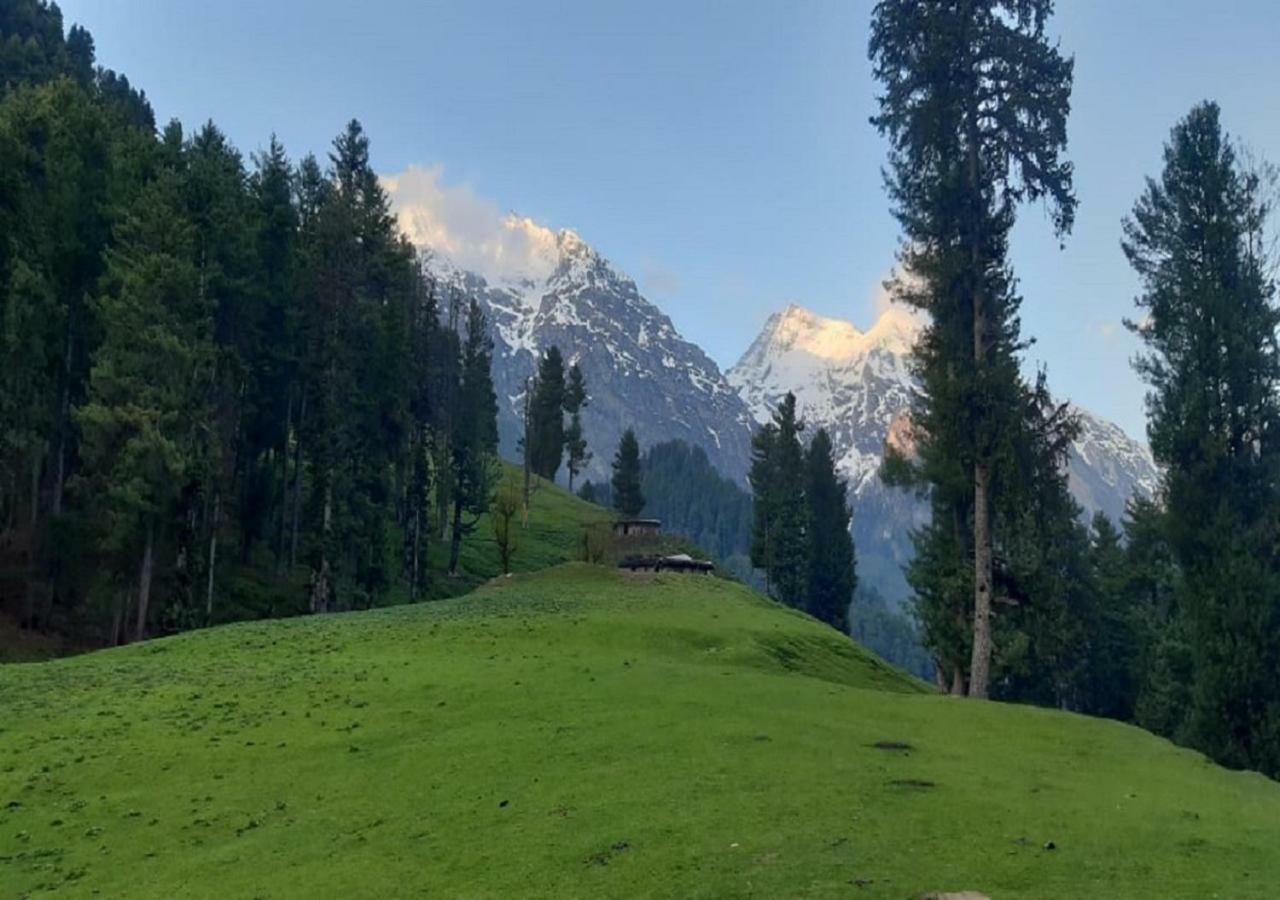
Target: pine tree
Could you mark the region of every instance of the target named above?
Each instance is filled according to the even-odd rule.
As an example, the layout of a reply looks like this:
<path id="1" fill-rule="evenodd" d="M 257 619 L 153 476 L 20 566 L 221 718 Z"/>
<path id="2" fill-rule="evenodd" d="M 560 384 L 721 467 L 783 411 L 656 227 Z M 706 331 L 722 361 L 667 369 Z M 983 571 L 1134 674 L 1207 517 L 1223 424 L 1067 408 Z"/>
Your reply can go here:
<path id="1" fill-rule="evenodd" d="M 764 573 L 766 594 L 773 596 L 772 576 L 776 549 L 776 529 L 775 520 L 777 516 L 775 482 L 777 428 L 771 421 L 757 429 L 752 438 L 752 456 L 748 479 L 752 490 L 752 527 L 749 557 L 752 566 Z"/>
<path id="2" fill-rule="evenodd" d="M 205 389 L 211 415 L 210 426 L 201 433 L 197 462 L 184 493 L 197 528 L 183 531 L 182 560 L 202 560 L 204 620 L 212 618 L 219 541 L 227 523 L 227 506 L 234 506 L 246 538 L 242 558 L 247 559 L 247 548 L 260 530 L 251 475 L 246 473 L 254 454 L 247 442 L 251 434 L 245 426 L 245 398 L 257 394 L 244 380 L 255 342 L 253 325 L 255 264 L 250 200 L 242 157 L 211 121 L 197 131 L 182 149 L 181 179 L 187 214 L 195 231 L 194 259 L 200 303 L 209 307 L 214 317 L 215 367 Z M 194 566 L 186 573 L 189 614 L 194 615 L 196 587 L 191 578 Z M 234 496 L 237 482 L 247 487 L 240 497 Z"/>
<path id="3" fill-rule="evenodd" d="M 1140 676 L 1133 720 L 1144 728 L 1172 739 L 1186 741 L 1185 727 L 1191 702 L 1192 656 L 1185 621 L 1178 604 L 1182 594 L 1180 574 L 1168 536 L 1167 511 L 1150 499 L 1136 498 L 1128 505 L 1124 524 L 1126 589 L 1139 631 L 1140 651 L 1133 663 Z"/>
<path id="4" fill-rule="evenodd" d="M 563 411 L 570 416 L 570 421 L 564 432 L 564 443 L 568 476 L 568 489 L 572 493 L 575 478 L 592 458 L 583 433 L 581 418 L 581 411 L 589 403 L 584 376 L 576 363 L 571 366 L 563 400 Z"/>
<path id="5" fill-rule="evenodd" d="M 831 441 L 825 429 L 819 429 L 812 440 L 806 458 L 805 497 L 808 509 L 807 604 L 809 614 L 845 633 L 848 628 L 848 611 L 857 582 L 853 540 L 850 528 L 852 512 L 848 504 L 846 484 L 836 474 Z"/>
<path id="6" fill-rule="evenodd" d="M 48 516 L 61 514 L 65 479 L 75 456 L 75 433 L 69 416 L 73 405 L 83 400 L 94 328 L 86 302 L 103 270 L 102 252 L 108 241 L 112 218 L 109 200 L 110 129 L 101 112 L 81 88 L 66 80 L 13 92 L 0 103 L 0 168 L 8 174 L 0 179 L 0 230 L 7 236 L 0 250 L 0 353 L 6 362 L 0 369 L 0 416 L 6 424 L 0 431 L 0 521 L 13 522 L 21 505 L 33 530 Z"/>
<path id="7" fill-rule="evenodd" d="M 531 402 L 530 417 L 531 444 L 528 450 L 533 473 L 554 482 L 562 461 L 565 447 L 564 412 L 566 401 L 566 385 L 563 358 L 557 346 L 550 346 L 540 359 Z"/>
<path id="8" fill-rule="evenodd" d="M 299 414 L 298 369 L 301 353 L 298 330 L 299 316 L 295 304 L 298 211 L 294 202 L 294 172 L 282 145 L 273 135 L 265 152 L 254 157 L 255 171 L 249 183 L 254 251 L 254 284 L 245 341 L 244 469 L 241 521 L 242 554 L 247 554 L 259 534 L 269 535 L 279 575 L 286 561 L 285 541 L 287 514 L 289 449 Z"/>
<path id="9" fill-rule="evenodd" d="M 751 547 L 751 562 L 765 571 L 767 591 L 786 605 L 804 609 L 808 582 L 808 515 L 805 496 L 806 471 L 804 451 L 799 436 L 804 427 L 797 417 L 795 396 L 789 392 L 774 412 L 772 421 L 758 430 L 753 440 L 753 459 L 749 479 L 753 493 L 753 531 Z"/>
<path id="10" fill-rule="evenodd" d="M 1175 127 L 1165 149 L 1163 174 L 1150 182 L 1125 223 L 1124 250 L 1143 283 L 1138 305 L 1146 317 L 1131 326 L 1147 346 L 1136 367 L 1148 384 L 1149 436 L 1154 456 L 1163 466 L 1169 538 L 1181 571 L 1179 607 L 1190 642 L 1193 673 L 1187 737 L 1210 756 L 1228 765 L 1253 767 L 1275 776 L 1280 768 L 1280 606 L 1280 443 L 1280 356 L 1276 333 L 1280 321 L 1264 230 L 1269 213 L 1257 174 L 1242 170 L 1213 103 L 1203 103 Z"/>
<path id="11" fill-rule="evenodd" d="M 1129 582 L 1128 561 L 1120 532 L 1105 514 L 1099 512 L 1093 517 L 1090 551 L 1090 583 L 1093 603 L 1087 624 L 1088 638 L 1085 660 L 1084 709 L 1092 714 L 1128 721 L 1133 717 L 1142 676 L 1140 665 L 1143 654 L 1141 620 Z"/>
<path id="12" fill-rule="evenodd" d="M 874 124 L 891 142 L 888 190 L 905 236 L 901 259 L 906 276 L 894 285 L 895 299 L 926 311 L 931 319 L 915 350 L 924 391 L 915 419 L 921 431 L 923 480 L 929 485 L 935 522 L 918 546 L 920 558 L 951 564 L 972 554 L 972 647 L 968 672 L 955 672 L 973 696 L 984 697 L 990 690 L 991 637 L 997 461 L 1020 429 L 1021 390 L 1016 355 L 1019 343 L 1015 285 L 1006 260 L 1009 234 L 1019 201 L 1046 199 L 1058 234 L 1069 232 L 1075 209 L 1070 164 L 1063 160 L 1073 65 L 1046 40 L 1045 27 L 1053 0 L 980 0 L 956 4 L 919 3 L 914 0 L 880 0 L 873 12 L 870 57 L 883 90 Z M 966 585 L 958 572 L 932 579 L 949 593 Z"/>
<path id="13" fill-rule="evenodd" d="M 185 218 L 176 176 L 165 174 L 142 193 L 117 231 L 117 246 L 109 253 L 103 293 L 97 302 L 97 314 L 106 332 L 94 357 L 88 401 L 77 411 L 87 475 L 81 484 L 101 509 L 103 551 L 123 576 L 130 559 L 139 561 L 133 638 L 141 639 L 147 632 L 156 555 L 186 480 L 198 462 L 201 431 L 208 427 L 210 413 L 201 386 L 208 383 L 216 356 L 212 339 L 213 311 L 202 299 L 195 260 L 195 229 Z"/>
<path id="14" fill-rule="evenodd" d="M 638 441 L 633 429 L 627 429 L 622 436 L 612 464 L 612 477 L 611 484 L 613 508 L 624 517 L 633 518 L 641 514 L 645 505 L 645 499 L 641 491 L 640 453 Z"/>
<path id="15" fill-rule="evenodd" d="M 411 380 L 409 392 L 410 431 L 407 448 L 407 486 L 404 515 L 405 550 L 404 567 L 409 580 L 410 600 L 417 600 L 429 572 L 426 564 L 429 559 L 431 496 L 437 485 L 432 453 L 435 437 L 433 426 L 436 403 L 434 388 L 436 384 L 435 355 L 440 346 L 440 325 L 435 283 L 427 280 L 418 267 L 419 291 L 414 303 L 411 327 L 409 370 Z"/>
<path id="16" fill-rule="evenodd" d="M 474 531 L 480 516 L 489 508 L 496 470 L 497 430 L 497 404 L 491 374 L 492 344 L 486 318 L 474 298 L 469 304 L 466 332 L 461 355 L 460 409 L 464 412 L 455 418 L 451 444 L 453 467 L 453 511 L 448 571 L 456 576 L 463 536 Z"/>

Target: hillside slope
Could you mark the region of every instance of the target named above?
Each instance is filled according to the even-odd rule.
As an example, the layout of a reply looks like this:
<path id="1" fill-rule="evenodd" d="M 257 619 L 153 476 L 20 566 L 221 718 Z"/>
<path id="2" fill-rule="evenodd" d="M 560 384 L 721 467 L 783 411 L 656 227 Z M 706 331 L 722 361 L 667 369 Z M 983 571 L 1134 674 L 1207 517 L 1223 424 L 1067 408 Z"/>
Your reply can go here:
<path id="1" fill-rule="evenodd" d="M 807 617 L 781 609 L 731 582 L 697 577 L 629 578 L 602 568 L 572 565 L 491 583 L 463 599 L 379 611 L 228 626 L 73 659 L 0 668 L 0 895 L 285 897 L 412 896 L 919 896 L 923 891 L 973 889 L 998 897 L 1267 897 L 1280 877 L 1280 786 L 1254 775 L 1227 772 L 1132 727 L 1052 712 L 936 697 Z"/>

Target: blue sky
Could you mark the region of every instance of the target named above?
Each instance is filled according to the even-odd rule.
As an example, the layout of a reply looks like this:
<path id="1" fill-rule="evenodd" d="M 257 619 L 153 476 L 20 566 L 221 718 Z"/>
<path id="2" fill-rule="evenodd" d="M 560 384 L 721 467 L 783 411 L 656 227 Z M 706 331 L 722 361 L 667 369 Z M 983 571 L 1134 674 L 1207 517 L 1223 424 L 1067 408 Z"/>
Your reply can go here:
<path id="1" fill-rule="evenodd" d="M 876 91 L 865 56 L 870 0 L 771 2 L 464 2 L 313 0 L 60 0 L 65 16 L 93 31 L 101 62 L 123 71 L 147 91 L 161 120 L 215 121 L 248 153 L 276 131 L 293 155 L 323 151 L 348 118 L 359 117 L 371 135 L 375 166 L 388 175 L 421 165 L 437 188 L 469 210 L 515 211 L 554 228 L 572 227 L 624 271 L 721 365 L 731 366 L 771 312 L 792 301 L 866 327 L 873 321 L 878 284 L 892 264 L 898 236 L 879 181 L 885 145 L 868 124 Z M 1161 145 L 1175 121 L 1201 98 L 1217 99 L 1229 130 L 1270 159 L 1280 161 L 1280 14 L 1271 0 L 1062 0 L 1052 28 L 1078 65 L 1070 137 L 1081 205 L 1075 232 L 1060 251 L 1039 208 L 1026 208 L 1012 248 L 1024 295 L 1024 331 L 1038 339 L 1027 366 L 1046 365 L 1052 388 L 1142 435 L 1142 389 L 1128 365 L 1137 345 L 1120 327 L 1137 287 L 1119 249 L 1120 220 L 1160 162 Z"/>

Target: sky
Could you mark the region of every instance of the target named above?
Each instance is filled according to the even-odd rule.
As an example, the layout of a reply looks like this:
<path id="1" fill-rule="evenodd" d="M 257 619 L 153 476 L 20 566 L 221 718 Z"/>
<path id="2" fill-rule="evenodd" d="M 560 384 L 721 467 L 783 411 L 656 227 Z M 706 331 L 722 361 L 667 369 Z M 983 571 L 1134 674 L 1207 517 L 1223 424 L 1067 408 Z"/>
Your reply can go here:
<path id="1" fill-rule="evenodd" d="M 66 19 L 90 28 L 102 63 L 123 72 L 149 95 L 160 121 L 216 122 L 246 154 L 264 146 L 274 131 L 294 156 L 324 152 L 349 118 L 360 118 L 371 138 L 373 165 L 426 210 L 420 224 L 479 260 L 513 260 L 545 238 L 545 229 L 572 228 L 622 270 L 694 340 L 726 369 L 745 350 L 769 314 L 793 302 L 866 328 L 873 323 L 899 238 L 880 180 L 886 145 L 868 123 L 877 94 L 866 55 L 871 1 L 551 0 L 424 2 L 420 0 L 59 0 Z M 1024 208 L 1011 249 L 1022 292 L 1024 333 L 1036 339 L 1025 360 L 1028 370 L 1045 367 L 1052 389 L 1142 436 L 1144 388 L 1129 366 L 1138 344 L 1122 327 L 1139 287 L 1120 250 L 1121 223 L 1150 175 L 1157 175 L 1168 130 L 1199 100 L 1216 99 L 1229 132 L 1260 154 L 1280 163 L 1280 14 L 1273 0 L 1061 0 L 1050 30 L 1077 65 L 1069 138 L 1080 206 L 1074 231 L 1060 248 L 1041 207 Z"/>

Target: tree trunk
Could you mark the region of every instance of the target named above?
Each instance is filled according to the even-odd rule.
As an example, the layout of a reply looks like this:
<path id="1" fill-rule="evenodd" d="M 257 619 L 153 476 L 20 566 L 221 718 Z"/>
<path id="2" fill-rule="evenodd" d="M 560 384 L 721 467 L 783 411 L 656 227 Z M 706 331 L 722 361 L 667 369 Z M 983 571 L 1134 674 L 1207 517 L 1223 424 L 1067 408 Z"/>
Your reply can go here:
<path id="1" fill-rule="evenodd" d="M 452 531 L 448 571 L 450 576 L 456 576 L 462 536 L 462 503 L 460 499 L 455 499 L 453 507 Z"/>
<path id="2" fill-rule="evenodd" d="M 111 634 L 109 646 L 120 646 L 123 635 L 123 627 L 125 615 L 125 597 L 123 592 L 118 592 L 114 604 L 111 629 Z"/>
<path id="3" fill-rule="evenodd" d="M 964 697 L 965 693 L 965 685 L 963 673 L 957 668 L 953 673 L 950 694 L 954 696 Z"/>
<path id="4" fill-rule="evenodd" d="M 990 502 L 990 461 L 987 456 L 990 422 L 980 422 L 975 449 L 974 476 L 974 610 L 972 655 L 969 676 L 969 696 L 979 698 L 988 697 L 992 645 L 990 625 L 992 569 L 992 544 Z M 981 227 L 986 211 L 983 206 L 978 141 L 977 110 L 970 114 L 968 133 L 968 177 L 973 206 L 970 224 L 970 259 L 972 286 L 974 376 L 980 391 L 985 390 L 984 377 L 987 359 L 986 314 L 984 292 L 985 269 L 981 243 Z"/>
<path id="5" fill-rule="evenodd" d="M 329 611 L 331 602 L 331 568 L 328 553 L 332 514 L 332 490 L 329 475 L 326 479 L 322 523 L 320 560 L 317 569 L 313 571 L 310 604 L 312 613 L 324 613 Z"/>
<path id="6" fill-rule="evenodd" d="M 213 519 L 210 534 L 208 554 L 208 565 L 206 591 L 206 625 L 212 621 L 213 602 L 217 551 L 217 538 L 221 512 L 220 506 L 221 502 L 220 491 L 215 492 Z"/>
<path id="7" fill-rule="evenodd" d="M 449 533 L 449 498 L 452 491 L 453 475 L 448 473 L 447 467 L 450 454 L 450 450 L 446 445 L 441 457 L 445 464 L 441 468 L 441 472 L 445 474 L 443 478 L 438 480 L 436 491 L 437 495 L 436 506 L 436 515 L 439 522 L 440 536 L 441 541 L 447 540 Z M 446 481 L 448 484 L 441 484 L 440 481 Z"/>
<path id="8" fill-rule="evenodd" d="M 60 392 L 57 427 L 58 431 L 57 440 L 55 475 L 52 494 L 52 514 L 56 516 L 61 515 L 65 480 L 66 446 L 69 432 L 68 423 L 70 412 L 70 397 L 77 304 L 71 303 L 69 307 L 69 314 L 64 351 L 61 391 Z"/>
<path id="9" fill-rule="evenodd" d="M 417 601 L 419 580 L 419 559 L 421 532 L 421 514 L 420 505 L 416 502 L 413 516 L 411 562 L 410 597 L 412 601 Z"/>
<path id="10" fill-rule="evenodd" d="M 32 532 L 32 539 L 34 543 L 36 526 L 39 522 L 39 512 L 40 482 L 42 470 L 43 452 L 36 452 L 33 456 L 32 466 L 30 518 L 30 524 Z"/>
<path id="11" fill-rule="evenodd" d="M 286 422 L 280 454 L 281 458 L 280 480 L 281 490 L 279 515 L 276 528 L 275 542 L 275 575 L 277 579 L 283 574 L 285 552 L 286 524 L 288 520 L 290 491 L 288 478 L 289 472 L 289 443 L 292 433 L 293 397 L 292 391 L 289 391 L 287 402 Z"/>
<path id="12" fill-rule="evenodd" d="M 145 636 L 153 569 L 153 524 L 148 523 L 146 529 L 145 543 L 139 578 L 138 597 L 138 606 L 135 633 L 135 640 L 143 640 Z"/>
<path id="13" fill-rule="evenodd" d="M 522 512 L 522 528 L 528 529 L 531 493 L 531 476 L 530 455 L 531 433 L 530 419 L 532 384 L 528 376 L 525 381 L 525 392 L 523 414 L 523 479 Z"/>
<path id="14" fill-rule="evenodd" d="M 291 510 L 291 529 L 289 555 L 289 564 L 291 570 L 296 565 L 300 509 L 302 438 L 307 402 L 307 393 L 304 386 L 300 407 L 298 426 L 298 434 L 295 446 L 294 459 Z"/>
<path id="15" fill-rule="evenodd" d="M 970 670 L 970 684 L 969 693 L 971 697 L 984 698 L 988 697 L 992 647 L 991 630 L 992 556 L 992 541 L 990 529 L 989 494 L 989 472 L 986 463 L 978 462 L 974 469 L 975 504 L 974 509 L 975 568 L 975 598 L 973 648 Z"/>

